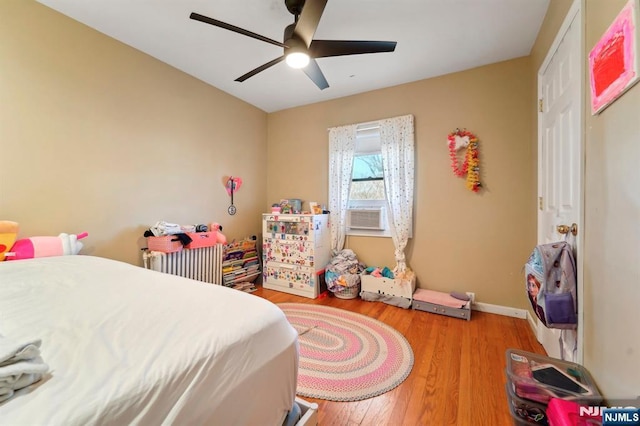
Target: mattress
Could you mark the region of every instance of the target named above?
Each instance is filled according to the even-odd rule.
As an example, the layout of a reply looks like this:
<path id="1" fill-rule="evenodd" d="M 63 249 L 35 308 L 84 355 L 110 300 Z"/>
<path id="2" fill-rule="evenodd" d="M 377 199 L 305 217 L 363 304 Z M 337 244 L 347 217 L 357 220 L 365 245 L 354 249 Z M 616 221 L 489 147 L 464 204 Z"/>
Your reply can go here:
<path id="1" fill-rule="evenodd" d="M 0 405 L 0 423 L 10 425 L 100 425 L 146 424 L 278 425 L 292 406 L 295 396 L 298 360 L 297 334 L 277 306 L 259 297 L 227 288 L 148 270 L 124 263 L 92 256 L 62 256 L 15 261 L 0 262 L 0 334 L 15 339 L 42 338 L 41 355 L 51 370 L 40 382 L 20 391 Z"/>

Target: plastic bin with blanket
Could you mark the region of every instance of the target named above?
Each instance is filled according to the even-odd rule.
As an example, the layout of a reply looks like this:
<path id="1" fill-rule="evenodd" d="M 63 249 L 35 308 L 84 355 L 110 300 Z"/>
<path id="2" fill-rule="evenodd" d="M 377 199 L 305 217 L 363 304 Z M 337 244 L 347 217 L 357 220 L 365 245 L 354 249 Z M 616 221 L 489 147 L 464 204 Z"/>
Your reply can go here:
<path id="1" fill-rule="evenodd" d="M 353 251 L 349 249 L 344 249 L 332 258 L 325 270 L 325 278 L 327 289 L 333 293 L 337 297 L 343 299 L 352 299 L 358 297 L 360 290 L 361 283 L 360 274 L 366 267 L 358 261 L 357 257 Z"/>

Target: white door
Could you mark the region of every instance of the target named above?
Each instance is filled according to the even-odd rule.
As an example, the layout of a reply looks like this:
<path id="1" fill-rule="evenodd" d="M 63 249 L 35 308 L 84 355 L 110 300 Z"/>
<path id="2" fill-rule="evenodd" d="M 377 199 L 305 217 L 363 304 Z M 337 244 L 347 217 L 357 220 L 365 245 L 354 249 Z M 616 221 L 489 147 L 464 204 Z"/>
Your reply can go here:
<path id="1" fill-rule="evenodd" d="M 578 314 L 579 327 L 577 331 L 563 331 L 547 328 L 538 320 L 538 339 L 550 356 L 577 362 L 582 361 L 582 291 L 581 260 L 583 187 L 582 96 L 583 86 L 582 55 L 582 17 L 579 0 L 573 5 L 538 74 L 539 111 L 538 125 L 538 244 L 563 240 L 566 236 L 560 232 L 558 227 L 564 225 L 570 229 L 574 223 L 577 230 L 575 238 L 571 234 L 569 239 L 575 246 L 578 263 Z"/>

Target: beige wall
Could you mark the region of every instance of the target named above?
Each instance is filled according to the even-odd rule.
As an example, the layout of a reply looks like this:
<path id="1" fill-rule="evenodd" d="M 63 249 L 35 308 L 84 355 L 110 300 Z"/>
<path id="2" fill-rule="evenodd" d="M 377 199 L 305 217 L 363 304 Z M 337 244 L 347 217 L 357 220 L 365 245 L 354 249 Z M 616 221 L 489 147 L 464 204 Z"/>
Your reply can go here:
<path id="1" fill-rule="evenodd" d="M 640 302 L 640 178 L 638 172 L 638 163 L 640 159 L 640 85 L 636 85 L 598 116 L 591 116 L 589 105 L 586 112 L 586 135 L 585 254 L 585 349 L 585 364 L 596 377 L 599 385 L 609 398 L 640 396 L 640 319 L 638 306 Z M 586 57 L 627 1 L 617 0 L 604 1 L 588 0 L 586 4 Z"/>
<path id="2" fill-rule="evenodd" d="M 20 221 L 22 236 L 89 231 L 84 252 L 139 264 L 142 231 L 159 219 L 182 223 L 218 221 L 231 238 L 259 232 L 259 217 L 271 202 L 287 197 L 327 202 L 327 127 L 413 113 L 416 120 L 416 170 L 415 235 L 407 250 L 409 263 L 417 273 L 421 286 L 447 291 L 455 289 L 476 292 L 479 301 L 522 308 L 528 305 L 523 290 L 521 268 L 535 242 L 535 213 L 536 73 L 572 1 L 553 0 L 531 56 L 446 76 L 267 115 L 261 111 L 30 0 L 2 0 L 0 8 L 0 218 Z M 608 398 L 640 395 L 640 341 L 637 312 L 640 299 L 640 197 L 637 161 L 640 156 L 640 86 L 636 86 L 597 117 L 586 114 L 585 297 L 585 363 Z M 463 181 L 451 175 L 445 142 L 448 131 L 463 126 L 480 136 L 481 177 L 486 189 L 479 195 L 466 191 Z M 624 4 L 625 0 L 586 0 L 586 55 Z M 393 265 L 391 240 L 350 238 L 347 243 L 368 264 Z M 231 218 L 226 212 L 228 201 L 220 180 L 227 174 L 242 176 L 245 184 L 235 198 L 239 213 Z"/>
<path id="3" fill-rule="evenodd" d="M 326 128 L 413 113 L 415 120 L 416 150 L 415 227 L 407 251 L 409 266 L 415 270 L 420 287 L 446 291 L 475 291 L 478 301 L 521 308 L 528 303 L 523 290 L 521 270 L 535 241 L 535 208 L 531 191 L 534 174 L 530 131 L 532 118 L 530 113 L 532 76 L 529 58 L 522 58 L 463 72 L 270 114 L 268 118 L 268 175 L 267 204 L 289 196 L 309 201 L 327 202 L 328 137 Z M 466 190 L 464 180 L 454 176 L 451 170 L 446 142 L 447 134 L 458 127 L 466 128 L 479 136 L 481 178 L 484 188 L 479 195 Z M 395 266 L 391 239 L 350 237 L 346 244 L 368 265 Z"/>
<path id="4" fill-rule="evenodd" d="M 144 230 L 159 220 L 185 224 L 219 222 L 230 239 L 260 233 L 260 214 L 265 206 L 266 152 L 266 113 L 31 0 L 2 0 L 0 4 L 0 159 L 0 219 L 19 221 L 22 237 L 88 231 L 84 252 L 139 264 Z M 244 184 L 235 198 L 239 213 L 232 217 L 227 214 L 229 199 L 222 184 L 224 174 L 243 177 Z"/>
<path id="5" fill-rule="evenodd" d="M 598 116 L 592 116 L 589 108 L 590 96 L 587 74 L 584 87 L 586 101 L 585 110 L 585 222 L 582 230 L 584 238 L 584 341 L 585 345 L 584 364 L 593 375 L 600 389 L 608 399 L 633 398 L 640 395 L 640 334 L 638 307 L 640 300 L 640 183 L 637 170 L 640 157 L 640 86 L 635 86 Z M 589 52 L 628 0 L 588 0 L 583 3 L 585 24 L 585 49 L 583 57 L 586 67 Z M 544 23 L 532 52 L 532 71 L 535 76 L 573 1 L 569 0 L 552 0 Z M 533 108 L 531 113 L 535 118 L 537 114 Z M 535 97 L 535 85 L 531 90 Z"/>

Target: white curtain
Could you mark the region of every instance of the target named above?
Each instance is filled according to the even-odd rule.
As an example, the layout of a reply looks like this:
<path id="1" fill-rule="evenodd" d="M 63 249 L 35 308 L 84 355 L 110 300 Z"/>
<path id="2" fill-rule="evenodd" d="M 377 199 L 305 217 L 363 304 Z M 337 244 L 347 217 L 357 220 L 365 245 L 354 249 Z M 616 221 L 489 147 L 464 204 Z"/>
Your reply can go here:
<path id="1" fill-rule="evenodd" d="M 395 246 L 396 272 L 404 272 L 406 268 L 406 261 L 404 251 L 411 233 L 413 216 L 414 164 L 414 127 L 412 114 L 383 120 L 380 121 L 381 152 L 384 175 L 385 191 L 392 237 Z"/>
<path id="2" fill-rule="evenodd" d="M 347 125 L 329 129 L 329 201 L 331 242 L 332 254 L 334 255 L 343 249 L 345 240 L 346 230 L 346 217 L 349 198 L 350 185 L 352 177 L 353 159 L 355 150 L 356 130 L 357 125 Z"/>

